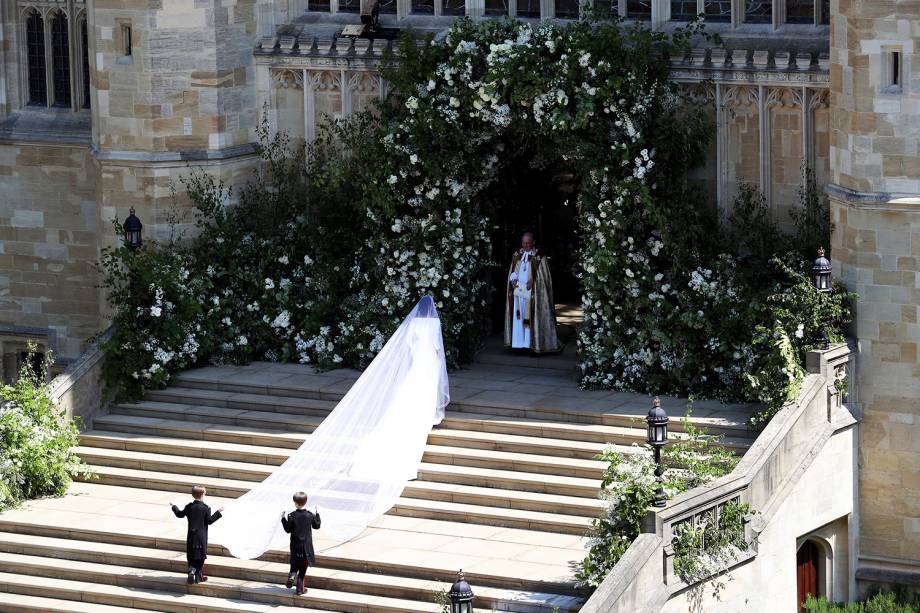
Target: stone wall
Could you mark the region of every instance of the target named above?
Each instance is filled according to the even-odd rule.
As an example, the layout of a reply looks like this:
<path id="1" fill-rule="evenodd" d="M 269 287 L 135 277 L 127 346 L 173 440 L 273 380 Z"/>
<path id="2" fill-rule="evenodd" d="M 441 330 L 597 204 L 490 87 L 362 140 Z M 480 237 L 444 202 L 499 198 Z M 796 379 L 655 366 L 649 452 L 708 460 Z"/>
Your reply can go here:
<path id="1" fill-rule="evenodd" d="M 95 269 L 101 228 L 95 195 L 96 165 L 85 144 L 4 143 L 0 144 L 0 322 L 11 327 L 6 331 L 14 336 L 18 328 L 29 336 L 27 328 L 36 328 L 44 333 L 51 348 L 60 357 L 75 357 L 81 353 L 84 341 L 104 328 L 99 313 L 99 278 Z"/>
<path id="2" fill-rule="evenodd" d="M 123 0 L 96 4 L 92 14 L 92 33 L 95 43 L 94 100 L 94 141 L 99 150 L 158 152 L 218 150 L 232 146 L 249 145 L 259 112 L 254 99 L 252 52 L 255 36 L 255 0 L 210 1 L 190 3 L 173 0 L 153 3 Z M 125 49 L 124 30 L 131 29 L 131 50 Z"/>
<path id="3" fill-rule="evenodd" d="M 920 2 L 897 2 L 893 0 L 832 0 L 831 43 L 831 132 L 830 137 L 832 214 L 835 227 L 832 256 L 837 274 L 859 296 L 853 332 L 858 340 L 858 402 L 864 414 L 860 452 L 862 463 L 860 485 L 861 528 L 859 578 L 864 589 L 873 583 L 920 581 L 920 365 L 917 348 L 920 337 L 917 308 L 920 303 L 920 185 L 920 159 L 917 150 L 920 134 L 917 111 L 920 100 L 920 58 L 915 47 L 920 19 Z M 892 54 L 899 51 L 899 85 L 892 84 Z"/>

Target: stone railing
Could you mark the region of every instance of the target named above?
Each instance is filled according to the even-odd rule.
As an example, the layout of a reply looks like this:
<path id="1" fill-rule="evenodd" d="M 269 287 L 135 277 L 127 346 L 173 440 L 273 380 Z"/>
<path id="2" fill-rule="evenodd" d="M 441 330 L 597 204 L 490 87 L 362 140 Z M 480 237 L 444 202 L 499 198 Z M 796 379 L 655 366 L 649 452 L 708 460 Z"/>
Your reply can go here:
<path id="1" fill-rule="evenodd" d="M 649 511 L 644 530 L 582 609 L 582 613 L 609 613 L 659 610 L 669 597 L 689 587 L 674 571 L 675 552 L 671 544 L 677 528 L 685 522 L 695 523 L 716 516 L 723 505 L 734 500 L 749 504 L 757 513 L 745 520 L 745 533 L 752 545 L 749 550 L 736 557 L 730 568 L 757 557 L 756 537 L 770 521 L 783 500 L 835 431 L 852 424 L 855 420 L 844 406 L 840 390 L 847 377 L 850 349 L 845 345 L 837 345 L 828 350 L 810 352 L 807 357 L 808 372 L 798 400 L 790 403 L 773 418 L 731 473 L 706 485 L 686 492 L 669 501 L 666 507 Z"/>
<path id="2" fill-rule="evenodd" d="M 49 391 L 57 406 L 65 411 L 68 419 L 78 418 L 83 428 L 91 428 L 94 417 L 104 411 L 107 403 L 103 393 L 103 387 L 101 379 L 104 355 L 99 346 L 99 342 L 105 339 L 111 333 L 108 329 L 93 342 L 87 346 L 86 350 L 59 375 L 50 382 Z"/>

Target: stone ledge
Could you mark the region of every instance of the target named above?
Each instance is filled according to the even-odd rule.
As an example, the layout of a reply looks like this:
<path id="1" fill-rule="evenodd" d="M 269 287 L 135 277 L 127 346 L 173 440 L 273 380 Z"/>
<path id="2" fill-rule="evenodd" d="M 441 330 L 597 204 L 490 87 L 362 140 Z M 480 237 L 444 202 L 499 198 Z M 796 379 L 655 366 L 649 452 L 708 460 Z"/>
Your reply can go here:
<path id="1" fill-rule="evenodd" d="M 831 198 L 845 203 L 849 205 L 864 208 L 890 210 L 920 210 L 920 195 L 914 194 L 891 192 L 865 192 L 844 187 L 831 183 L 826 186 L 825 191 Z"/>
<path id="2" fill-rule="evenodd" d="M 255 155 L 259 150 L 259 145 L 255 143 L 246 144 L 212 150 L 163 151 L 157 152 L 135 151 L 100 150 L 94 146 L 90 152 L 98 161 L 109 162 L 180 162 L 224 160 Z"/>

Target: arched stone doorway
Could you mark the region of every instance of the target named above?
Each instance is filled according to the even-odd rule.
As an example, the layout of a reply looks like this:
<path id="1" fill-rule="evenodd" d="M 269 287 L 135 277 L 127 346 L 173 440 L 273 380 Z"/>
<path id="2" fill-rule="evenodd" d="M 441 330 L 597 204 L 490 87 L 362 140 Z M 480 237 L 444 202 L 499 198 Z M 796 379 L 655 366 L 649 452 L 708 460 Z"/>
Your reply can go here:
<path id="1" fill-rule="evenodd" d="M 808 539 L 799 548 L 796 555 L 797 571 L 796 578 L 798 611 L 804 611 L 804 602 L 809 594 L 815 597 L 823 595 L 824 575 L 824 558 L 822 548 L 815 541 Z"/>

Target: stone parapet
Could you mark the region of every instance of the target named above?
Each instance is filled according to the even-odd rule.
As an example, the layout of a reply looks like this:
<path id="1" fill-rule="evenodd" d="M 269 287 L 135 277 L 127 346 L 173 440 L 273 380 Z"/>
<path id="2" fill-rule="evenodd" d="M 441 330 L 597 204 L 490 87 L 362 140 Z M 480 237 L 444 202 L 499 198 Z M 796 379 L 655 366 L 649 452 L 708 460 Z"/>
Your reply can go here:
<path id="1" fill-rule="evenodd" d="M 662 608 L 656 604 L 662 589 L 674 610 L 681 609 L 680 598 L 691 587 L 675 574 L 672 541 L 678 527 L 685 522 L 710 521 L 725 503 L 735 500 L 750 504 L 755 513 L 747 519 L 745 530 L 752 548 L 736 557 L 730 568 L 746 564 L 758 564 L 759 536 L 777 528 L 773 521 L 789 511 L 787 504 L 797 490 L 817 489 L 818 482 L 799 482 L 809 478 L 809 469 L 820 460 L 825 449 L 833 438 L 836 434 L 851 432 L 856 421 L 843 401 L 839 381 L 846 381 L 851 349 L 846 345 L 837 345 L 828 350 L 809 352 L 807 363 L 809 372 L 798 400 L 790 403 L 773 418 L 733 471 L 728 475 L 669 500 L 665 508 L 649 510 L 642 535 L 630 547 L 621 562 L 595 592 L 583 610 L 614 613 Z M 841 517 L 851 516 L 855 496 L 851 492 L 823 509 L 833 517 L 803 515 L 800 519 L 805 525 L 796 529 L 805 534 Z M 843 445 L 849 460 L 847 471 L 851 482 L 855 480 L 854 446 Z M 783 597 L 776 596 L 776 610 L 784 610 Z M 855 483 L 838 482 L 839 487 L 855 488 Z M 748 596 L 754 584 L 747 584 Z M 817 478 L 826 479 L 829 475 L 819 474 Z M 851 566 L 846 574 L 852 576 Z"/>

